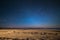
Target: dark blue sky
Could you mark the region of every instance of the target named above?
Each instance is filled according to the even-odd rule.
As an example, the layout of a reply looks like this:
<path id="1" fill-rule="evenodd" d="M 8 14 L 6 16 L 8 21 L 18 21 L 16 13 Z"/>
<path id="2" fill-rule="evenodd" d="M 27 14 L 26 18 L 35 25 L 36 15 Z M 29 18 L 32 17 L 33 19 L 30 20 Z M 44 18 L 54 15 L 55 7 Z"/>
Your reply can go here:
<path id="1" fill-rule="evenodd" d="M 16 28 L 25 27 L 51 27 L 55 28 L 56 27 L 60 27 L 60 1 L 58 0 L 0 0 L 0 5 L 1 3 L 0 7 L 1 11 L 0 9 L 0 27 L 5 27 L 3 28 L 8 27 L 15 27 L 13 28 L 18 27 Z"/>

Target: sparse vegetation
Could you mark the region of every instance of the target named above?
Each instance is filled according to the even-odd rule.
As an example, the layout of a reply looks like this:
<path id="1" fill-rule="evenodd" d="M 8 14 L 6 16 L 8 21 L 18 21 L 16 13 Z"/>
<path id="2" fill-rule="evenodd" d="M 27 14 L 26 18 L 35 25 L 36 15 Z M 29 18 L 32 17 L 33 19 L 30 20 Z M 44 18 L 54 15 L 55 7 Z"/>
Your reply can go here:
<path id="1" fill-rule="evenodd" d="M 60 32 L 57 32 L 54 30 L 55 31 L 51 30 L 0 30 L 0 40 L 60 40 L 59 36 L 60 38 Z M 58 30 L 57 29 L 57 31 L 58 31 Z"/>

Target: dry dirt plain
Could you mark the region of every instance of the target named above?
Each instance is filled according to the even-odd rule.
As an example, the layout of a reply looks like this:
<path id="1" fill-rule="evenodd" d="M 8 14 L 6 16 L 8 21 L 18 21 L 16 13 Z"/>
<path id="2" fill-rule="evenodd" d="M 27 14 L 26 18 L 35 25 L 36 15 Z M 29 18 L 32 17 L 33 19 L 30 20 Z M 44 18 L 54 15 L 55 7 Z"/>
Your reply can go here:
<path id="1" fill-rule="evenodd" d="M 48 30 L 42 29 L 0 29 L 0 40 L 60 40 L 60 30 L 50 30 L 46 29 Z"/>

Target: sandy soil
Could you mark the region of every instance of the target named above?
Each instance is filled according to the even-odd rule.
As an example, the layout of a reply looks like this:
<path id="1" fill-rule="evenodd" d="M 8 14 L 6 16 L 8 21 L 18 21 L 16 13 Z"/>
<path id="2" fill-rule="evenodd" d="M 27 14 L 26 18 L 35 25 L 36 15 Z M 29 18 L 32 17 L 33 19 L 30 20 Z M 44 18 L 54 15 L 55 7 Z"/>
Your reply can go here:
<path id="1" fill-rule="evenodd" d="M 0 29 L 0 40 L 3 40 L 5 38 L 6 39 L 7 38 L 11 38 L 7 40 L 9 40 L 12 39 L 10 40 L 17 38 L 17 40 L 19 39 L 23 40 L 22 39 L 28 40 L 25 38 L 29 38 L 29 40 L 60 40 L 60 30 L 47 30 L 43 29 L 45 30 L 41 29 L 24 29 L 26 30 L 22 29 Z"/>

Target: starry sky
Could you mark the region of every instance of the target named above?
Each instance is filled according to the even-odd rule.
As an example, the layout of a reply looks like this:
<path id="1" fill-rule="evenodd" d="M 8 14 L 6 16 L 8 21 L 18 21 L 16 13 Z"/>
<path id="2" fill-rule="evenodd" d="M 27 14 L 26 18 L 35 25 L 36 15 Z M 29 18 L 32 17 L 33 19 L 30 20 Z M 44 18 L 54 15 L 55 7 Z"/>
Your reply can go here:
<path id="1" fill-rule="evenodd" d="M 33 28 L 38 27 L 36 28 L 40 27 L 47 28 L 45 27 L 50 28 L 60 28 L 60 0 L 0 0 L 0 10 L 1 8 L 0 13 L 0 28 L 9 28 L 7 27 L 12 28 L 20 28 L 25 27 L 23 28 L 29 27 L 27 28 L 32 27 Z"/>

